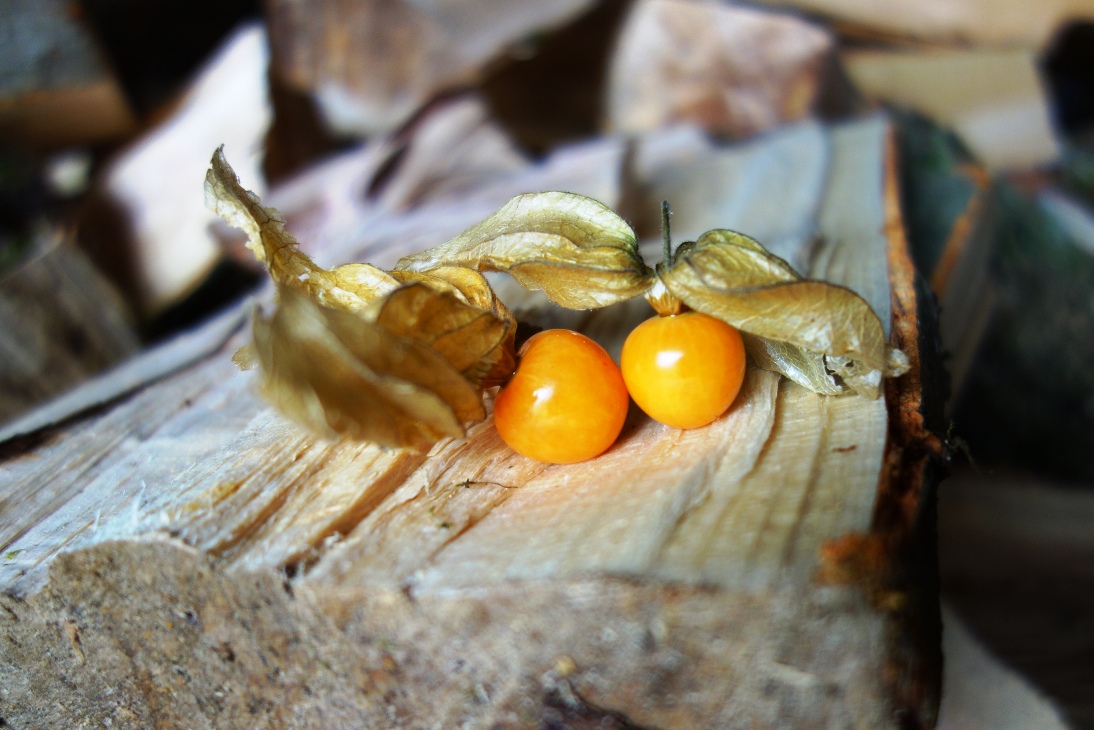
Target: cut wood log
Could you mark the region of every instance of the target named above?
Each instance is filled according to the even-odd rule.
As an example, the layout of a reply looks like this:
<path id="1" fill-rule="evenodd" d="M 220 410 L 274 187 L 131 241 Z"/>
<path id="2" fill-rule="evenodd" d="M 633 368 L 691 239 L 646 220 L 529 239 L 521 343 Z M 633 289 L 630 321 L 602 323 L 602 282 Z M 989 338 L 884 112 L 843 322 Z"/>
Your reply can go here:
<path id="1" fill-rule="evenodd" d="M 1089 331 L 1094 321 L 1089 305 L 1089 282 L 1094 276 L 1094 221 L 1076 204 L 1069 205 L 1047 188 L 1034 198 L 1004 181 L 995 182 L 992 204 L 994 233 L 988 271 L 996 296 L 990 320 L 955 416 L 977 457 L 1002 465 L 1077 482 L 1094 481 L 1094 464 L 1088 456 L 1094 443 L 1094 410 L 1090 396 L 1094 389 L 1094 376 L 1088 364 L 1094 356 L 1094 341 L 1071 333 Z"/>
<path id="2" fill-rule="evenodd" d="M 650 0 L 636 3 L 624 27 L 611 65 L 607 104 L 607 125 L 610 130 L 631 134 L 654 130 L 677 122 L 691 122 L 714 133 L 740 139 L 809 116 L 817 102 L 835 43 L 829 33 L 796 17 L 735 6 L 680 0 Z"/>
<path id="3" fill-rule="evenodd" d="M 45 402 L 94 375 L 111 367 L 137 351 L 139 344 L 131 319 L 120 296 L 80 251 L 68 242 L 54 239 L 45 249 L 0 278 L 0 426 L 35 406 Z"/>
<path id="4" fill-rule="evenodd" d="M 428 451 L 389 451 L 345 441 L 323 442 L 285 422 L 253 395 L 249 375 L 233 373 L 231 342 L 220 352 L 97 413 L 8 445 L 0 470 L 0 607 L 0 713 L 11 725 L 110 722 L 194 727 L 281 726 L 533 727 L 546 725 L 680 728 L 752 726 L 932 727 L 938 702 L 938 612 L 933 544 L 933 465 L 941 447 L 930 431 L 931 321 L 905 250 L 886 122 L 876 118 L 836 128 L 808 127 L 791 150 L 782 138 L 759 142 L 735 159 L 796 169 L 827 159 L 811 189 L 802 184 L 784 230 L 817 226 L 825 237 L 799 236 L 812 271 L 854 288 L 892 318 L 892 340 L 913 360 L 913 372 L 890 384 L 884 399 L 818 396 L 763 370 L 750 370 L 741 396 L 727 414 L 706 428 L 679 432 L 633 412 L 618 443 L 600 458 L 576 465 L 544 465 L 514 454 L 500 441 L 489 419 L 462 439 L 443 441 Z M 500 206 L 514 186 L 536 189 L 585 154 L 584 183 L 615 203 L 623 157 L 586 146 L 487 186 L 462 207 L 444 202 L 327 231 L 318 246 L 375 260 L 417 249 L 421 236 L 457 232 L 484 205 Z M 751 164 L 730 174 L 711 208 L 746 211 L 740 200 L 794 177 Z M 581 328 L 617 348 L 629 325 L 653 313 L 636 303 L 578 315 Z M 653 169 L 642 186 L 655 189 L 666 185 Z"/>
<path id="5" fill-rule="evenodd" d="M 343 135 L 367 136 L 395 130 L 438 93 L 469 85 L 483 74 L 488 63 L 530 35 L 562 25 L 591 6 L 590 0 L 554 0 L 532 3 L 507 1 L 423 2 L 404 0 L 367 2 L 276 0 L 267 4 L 275 70 L 288 84 L 313 95 L 330 128 Z"/>
<path id="6" fill-rule="evenodd" d="M 939 328 L 944 348 L 949 354 L 948 368 L 952 390 L 951 402 L 958 400 L 990 321 L 997 298 L 990 271 L 989 262 L 998 227 L 992 179 L 988 171 L 975 162 L 953 134 L 921 117 L 902 113 L 896 117 L 901 158 L 907 161 L 901 168 L 901 185 L 909 243 L 917 266 L 928 279 L 932 290 L 938 298 L 941 310 Z"/>
<path id="7" fill-rule="evenodd" d="M 79 241 L 122 290 L 130 294 L 133 309 L 143 320 L 152 317 L 189 294 L 213 269 L 222 253 L 208 230 L 216 216 L 205 208 L 201 184 L 210 151 L 221 145 L 239 161 L 240 173 L 248 186 L 260 190 L 265 186 L 260 167 L 261 141 L 269 126 L 271 114 L 266 81 L 268 54 L 264 29 L 253 25 L 234 33 L 197 77 L 174 115 L 112 159 L 83 212 Z"/>
<path id="8" fill-rule="evenodd" d="M 947 660 L 943 697 L 939 715 L 939 730 L 993 730 L 1035 728 L 1043 730 L 1065 730 L 1076 725 L 1067 724 L 1060 709 L 1012 668 L 1004 664 L 978 640 L 951 607 L 944 608 L 944 650 Z M 1025 621 L 1015 634 L 1026 634 Z M 999 607 L 993 604 L 992 612 Z"/>
<path id="9" fill-rule="evenodd" d="M 1026 690 L 1030 695 L 1048 694 L 1068 722 L 1057 719 L 1059 727 L 1089 727 L 1094 721 L 1094 698 L 1088 689 L 1094 684 L 1094 665 L 1088 660 L 1094 641 L 1090 618 L 1094 613 L 1094 538 L 1089 527 L 1094 517 L 1094 496 L 1083 485 L 1049 483 L 1003 472 L 977 475 L 970 470 L 947 481 L 940 497 L 940 565 L 943 588 L 950 606 L 994 655 L 1032 682 L 1038 691 Z M 1050 723 L 1010 721 L 1013 727 L 1055 727 Z M 998 704 L 1017 709 L 1036 704 L 1028 701 Z M 1047 699 L 1041 695 L 1042 715 L 1048 714 Z M 1001 693 L 1007 688 L 1001 682 L 993 691 Z M 970 692 L 971 686 L 957 691 Z"/>

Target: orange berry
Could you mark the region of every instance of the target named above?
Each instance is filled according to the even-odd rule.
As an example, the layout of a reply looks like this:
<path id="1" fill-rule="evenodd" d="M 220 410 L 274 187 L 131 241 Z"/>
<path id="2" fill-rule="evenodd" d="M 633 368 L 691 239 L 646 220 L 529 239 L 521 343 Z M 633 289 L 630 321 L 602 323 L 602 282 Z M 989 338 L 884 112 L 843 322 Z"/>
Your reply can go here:
<path id="1" fill-rule="evenodd" d="M 745 374 L 746 356 L 742 338 L 735 328 L 715 318 L 696 312 L 687 312 L 679 315 L 652 318 L 642 323 L 631 332 L 624 344 L 621 359 L 622 374 L 631 396 L 639 407 L 657 421 L 678 428 L 696 428 L 710 423 L 725 412 L 737 396 Z"/>
<path id="2" fill-rule="evenodd" d="M 586 460 L 601 454 L 613 444 L 621 430 L 628 410 L 629 398 L 619 369 L 608 353 L 588 337 L 569 330 L 547 330 L 534 335 L 520 349 L 517 371 L 496 397 L 494 407 L 495 425 L 502 439 L 517 452 L 539 461 L 555 463 L 572 463 Z"/>

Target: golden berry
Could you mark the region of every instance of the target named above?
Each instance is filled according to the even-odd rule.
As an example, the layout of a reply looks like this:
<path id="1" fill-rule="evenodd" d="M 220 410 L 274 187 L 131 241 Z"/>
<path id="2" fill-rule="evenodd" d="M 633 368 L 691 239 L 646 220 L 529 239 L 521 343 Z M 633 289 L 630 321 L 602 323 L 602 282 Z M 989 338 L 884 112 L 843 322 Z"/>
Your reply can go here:
<path id="1" fill-rule="evenodd" d="M 736 329 L 718 319 L 696 312 L 687 312 L 679 315 L 654 317 L 637 326 L 625 341 L 621 358 L 621 370 L 629 393 L 639 407 L 657 421 L 678 428 L 694 428 L 707 425 L 725 412 L 737 396 L 745 374 L 746 356 L 742 338 Z"/>
<path id="2" fill-rule="evenodd" d="M 629 405 L 627 390 L 619 369 L 608 353 L 590 338 L 570 330 L 547 330 L 534 335 L 521 348 L 516 372 L 499 392 L 494 405 L 495 425 L 502 439 L 517 452 L 536 460 L 553 463 L 572 463 L 586 460 L 601 454 L 613 444 L 622 428 Z"/>

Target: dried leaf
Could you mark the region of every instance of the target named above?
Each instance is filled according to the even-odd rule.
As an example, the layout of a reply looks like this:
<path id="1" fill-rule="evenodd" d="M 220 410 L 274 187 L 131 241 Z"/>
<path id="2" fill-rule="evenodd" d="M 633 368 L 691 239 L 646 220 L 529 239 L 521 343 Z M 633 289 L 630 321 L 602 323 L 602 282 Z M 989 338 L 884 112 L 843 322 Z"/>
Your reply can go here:
<path id="1" fill-rule="evenodd" d="M 757 241 L 743 234 L 731 230 L 719 229 L 705 232 L 696 242 L 684 242 L 674 254 L 674 262 L 693 249 L 699 249 L 705 267 L 704 274 L 727 281 L 733 281 L 737 288 L 764 286 L 779 282 L 797 281 L 803 279 L 785 260 L 769 252 Z"/>
<path id="2" fill-rule="evenodd" d="M 828 395 L 839 395 L 847 392 L 847 388 L 838 381 L 825 365 L 825 356 L 784 342 L 769 340 L 746 333 L 742 333 L 746 349 L 757 366 L 763 369 L 779 373 L 793 381 L 817 393 Z"/>
<path id="3" fill-rule="evenodd" d="M 489 218 L 447 242 L 422 253 L 405 257 L 397 264 L 397 270 L 424 271 L 444 265 L 464 266 L 479 271 L 500 271 L 509 273 L 526 288 L 543 290 L 554 303 L 573 309 L 588 309 L 606 306 L 644 293 L 653 281 L 652 273 L 639 255 L 635 235 L 625 221 L 600 202 L 575 194 L 560 191 L 517 195 Z"/>
<path id="4" fill-rule="evenodd" d="M 243 189 L 218 149 L 206 179 L 207 200 L 216 211 L 248 233 L 250 246 L 278 286 L 278 307 L 269 318 L 255 316 L 253 343 L 240 349 L 233 359 L 243 369 L 259 367 L 262 392 L 286 415 L 322 433 L 350 436 L 388 446 L 422 446 L 445 436 L 463 436 L 465 423 L 485 419 L 481 388 L 498 382 L 513 371 L 516 322 L 480 273 L 466 268 L 442 267 L 424 272 L 386 272 L 367 264 L 350 264 L 326 271 L 302 252 L 275 209 L 263 207 L 257 197 Z"/>
<path id="5" fill-rule="evenodd" d="M 857 361 L 847 357 L 829 357 L 825 356 L 825 367 L 855 392 L 873 399 L 881 396 L 882 371 L 874 369 L 864 369 Z"/>
<path id="6" fill-rule="evenodd" d="M 501 319 L 490 310 L 467 304 L 457 291 L 438 291 L 425 283 L 412 283 L 403 286 L 385 299 L 376 321 L 393 334 L 414 338 L 426 343 L 447 359 L 451 365 L 473 384 L 479 385 L 508 354 L 508 362 L 512 362 L 513 342 L 516 328 L 514 319 Z"/>
<path id="7" fill-rule="evenodd" d="M 238 349 L 232 358 L 232 362 L 241 370 L 246 371 L 252 370 L 258 367 L 259 363 L 253 343 L 247 343 Z"/>
<path id="8" fill-rule="evenodd" d="M 884 371 L 864 369 L 852 358 L 828 356 L 825 360 L 826 368 L 854 391 L 872 398 L 880 397 L 882 390 L 882 377 L 895 377 L 907 372 L 910 366 L 909 360 L 903 351 L 893 348 L 887 348 L 887 363 Z"/>
<path id="9" fill-rule="evenodd" d="M 494 313 L 499 318 L 515 323 L 513 315 L 498 298 L 486 278 L 480 272 L 461 266 L 442 266 L 422 271 L 397 270 L 390 272 L 393 277 L 402 283 L 418 281 L 425 283 L 437 291 L 457 291 L 467 303 Z"/>
<path id="10" fill-rule="evenodd" d="M 390 273 L 401 282 L 420 281 L 438 291 L 452 290 L 459 293 L 467 303 L 492 313 L 494 317 L 506 323 L 507 328 L 504 336 L 493 349 L 480 356 L 475 364 L 460 369 L 468 379 L 484 388 L 503 384 L 515 370 L 515 341 L 517 322 L 512 313 L 496 295 L 486 278 L 480 273 L 472 269 L 456 266 L 443 266 L 423 272 L 398 270 Z"/>
<path id="11" fill-rule="evenodd" d="M 230 224 L 243 230 L 248 236 L 248 246 L 259 260 L 265 262 L 271 277 L 277 284 L 305 292 L 317 304 L 346 311 L 361 311 L 377 299 L 398 287 L 399 282 L 382 270 L 367 264 L 350 264 L 330 270 L 319 267 L 300 249 L 297 241 L 284 226 L 284 222 L 277 210 L 263 206 L 256 195 L 242 187 L 220 148 L 214 154 L 205 182 L 206 204 Z"/>
<path id="12" fill-rule="evenodd" d="M 257 315 L 254 321 L 254 348 L 261 367 L 261 388 L 265 396 L 286 415 L 326 435 L 346 435 L 390 447 L 424 447 L 443 437 L 464 435 L 464 422 L 483 420 L 485 414 L 480 393 L 437 352 L 420 340 L 391 333 L 378 323 L 364 320 L 354 314 L 318 306 L 305 294 L 281 285 L 278 306 L 269 319 Z"/>
<path id="13" fill-rule="evenodd" d="M 819 368 L 834 372 L 843 383 L 864 394 L 877 398 L 881 375 L 896 376 L 907 370 L 906 361 L 887 345 L 881 321 L 865 300 L 849 289 L 826 282 L 802 279 L 785 261 L 765 251 L 759 243 L 737 232 L 719 230 L 706 233 L 696 242 L 683 244 L 675 253 L 671 264 L 658 266 L 658 274 L 668 291 L 693 309 L 717 317 L 745 332 L 782 345 L 756 348 L 760 355 L 755 358 L 818 392 L 830 392 L 832 387 Z M 807 353 L 825 357 L 821 362 Z"/>

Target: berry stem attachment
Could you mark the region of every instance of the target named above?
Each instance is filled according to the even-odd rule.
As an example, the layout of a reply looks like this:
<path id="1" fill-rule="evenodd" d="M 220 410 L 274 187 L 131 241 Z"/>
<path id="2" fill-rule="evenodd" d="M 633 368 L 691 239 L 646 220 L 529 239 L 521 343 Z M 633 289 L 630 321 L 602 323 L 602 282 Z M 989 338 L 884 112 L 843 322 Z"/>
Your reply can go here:
<path id="1" fill-rule="evenodd" d="M 667 267 L 671 262 L 671 255 L 672 251 L 671 242 L 670 217 L 670 206 L 668 200 L 663 200 L 661 206 L 661 226 L 663 250 L 663 261 Z"/>
<path id="2" fill-rule="evenodd" d="M 684 304 L 676 297 L 667 290 L 662 281 L 658 278 L 644 296 L 657 314 L 663 317 L 679 314 L 685 310 Z"/>
<path id="3" fill-rule="evenodd" d="M 685 308 L 682 302 L 669 292 L 658 276 L 645 296 L 651 306 L 662 317 L 675 315 L 681 313 Z M 672 248 L 670 222 L 670 206 L 668 200 L 663 200 L 661 206 L 661 226 L 663 250 L 663 260 L 657 267 L 658 271 L 672 265 Z"/>

